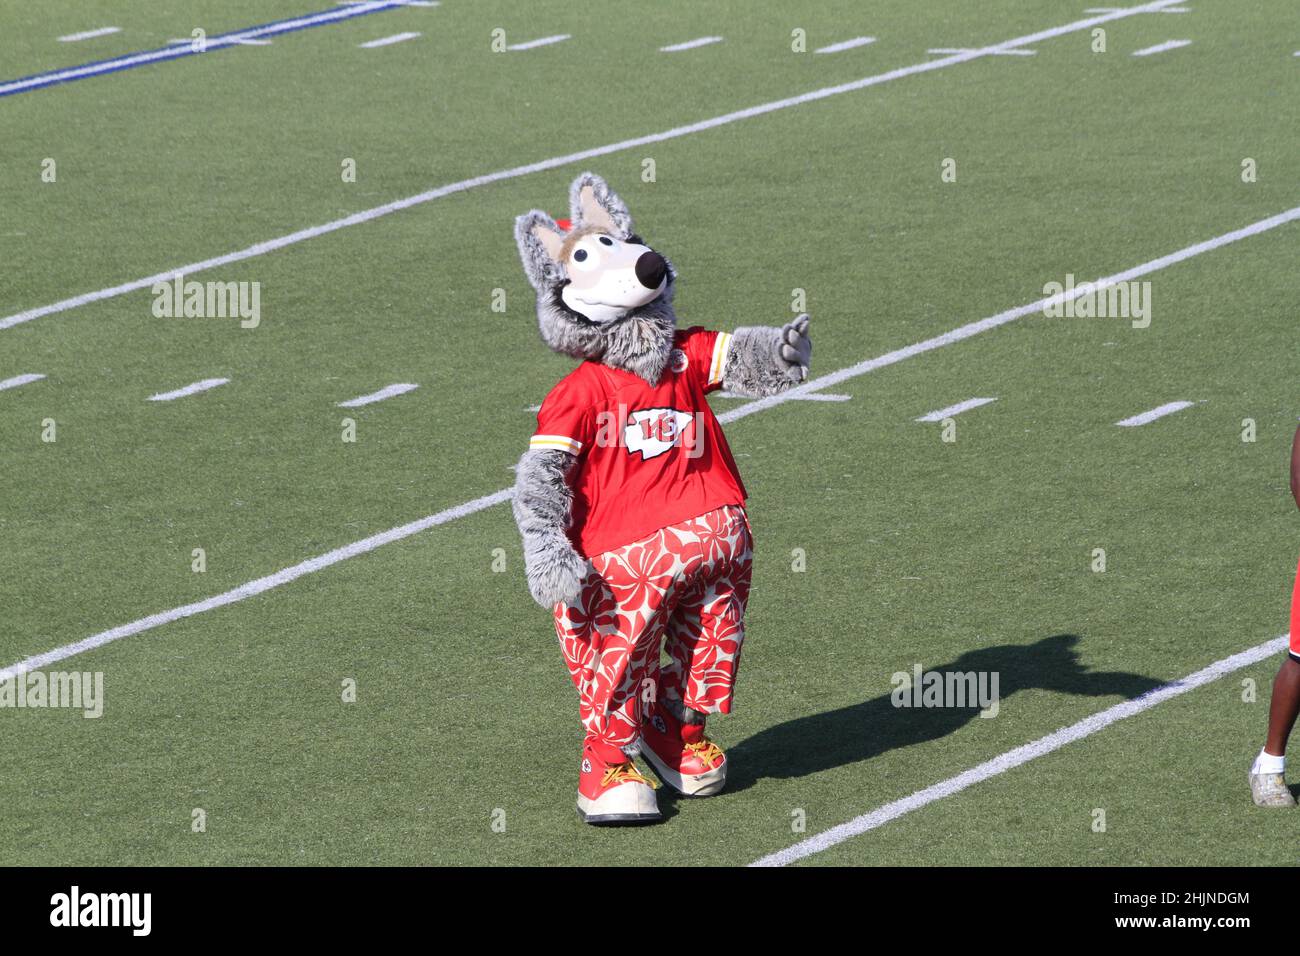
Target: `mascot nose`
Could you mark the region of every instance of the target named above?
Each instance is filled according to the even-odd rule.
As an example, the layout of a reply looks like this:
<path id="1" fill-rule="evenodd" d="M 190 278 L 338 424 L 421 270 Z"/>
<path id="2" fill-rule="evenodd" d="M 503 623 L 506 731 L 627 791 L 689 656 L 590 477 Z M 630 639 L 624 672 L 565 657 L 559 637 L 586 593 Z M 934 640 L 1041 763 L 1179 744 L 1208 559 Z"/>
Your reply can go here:
<path id="1" fill-rule="evenodd" d="M 639 282 L 648 289 L 657 289 L 665 277 L 667 270 L 667 264 L 665 258 L 653 251 L 647 251 L 638 258 L 635 265 L 635 273 Z"/>

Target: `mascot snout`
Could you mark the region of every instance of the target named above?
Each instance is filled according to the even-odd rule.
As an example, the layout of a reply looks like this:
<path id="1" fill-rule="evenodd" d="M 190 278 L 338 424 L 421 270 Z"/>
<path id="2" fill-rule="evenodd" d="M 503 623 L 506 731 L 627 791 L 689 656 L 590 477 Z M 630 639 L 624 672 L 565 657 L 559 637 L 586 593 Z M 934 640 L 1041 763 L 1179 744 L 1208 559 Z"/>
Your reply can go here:
<path id="1" fill-rule="evenodd" d="M 636 277 L 645 288 L 659 291 L 667 273 L 667 262 L 664 257 L 651 250 L 642 254 L 636 261 L 635 270 Z"/>
<path id="2" fill-rule="evenodd" d="M 666 258 L 645 246 L 595 232 L 574 241 L 563 263 L 568 281 L 562 292 L 562 298 L 567 306 L 592 321 L 603 324 L 620 319 L 630 311 L 648 305 L 663 293 L 668 281 L 669 269 Z"/>

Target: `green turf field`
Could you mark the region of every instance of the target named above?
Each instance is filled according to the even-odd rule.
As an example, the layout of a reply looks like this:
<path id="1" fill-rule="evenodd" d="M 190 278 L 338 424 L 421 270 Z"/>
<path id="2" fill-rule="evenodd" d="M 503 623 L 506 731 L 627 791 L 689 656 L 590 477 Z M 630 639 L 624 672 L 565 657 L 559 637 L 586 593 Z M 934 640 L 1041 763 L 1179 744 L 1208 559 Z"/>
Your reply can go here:
<path id="1" fill-rule="evenodd" d="M 660 794 L 666 822 L 634 831 L 585 828 L 573 810 L 581 727 L 548 614 L 530 600 L 509 505 L 480 507 L 221 607 L 202 603 L 304 561 L 508 488 L 542 396 L 574 364 L 543 347 L 512 235 L 514 216 L 536 206 L 563 216 L 569 180 L 590 167 L 624 196 L 645 239 L 674 260 L 681 322 L 721 329 L 789 321 L 792 289 L 806 290 L 819 377 L 1041 299 L 1045 283 L 1115 274 L 1300 207 L 1300 38 L 1289 4 L 1188 0 L 1185 12 L 1114 16 L 1098 53 L 1086 3 L 1060 0 L 691 3 L 446 1 L 371 13 L 238 46 L 0 97 L 0 378 L 45 377 L 0 391 L 0 669 L 95 636 L 97 646 L 44 668 L 104 673 L 104 713 L 0 708 L 0 864 L 750 864 L 1285 632 L 1300 526 L 1287 489 L 1286 458 L 1300 409 L 1292 392 L 1300 220 L 1150 270 L 1151 322 L 1030 315 L 825 386 L 848 401 L 782 401 L 726 425 L 748 488 L 757 549 L 737 712 L 710 725 L 732 764 L 726 793 L 689 804 Z M 1300 816 L 1252 807 L 1245 772 L 1262 742 L 1276 653 L 1058 749 L 802 858 L 802 864 L 1295 864 Z M 330 9 L 327 0 L 55 0 L 0 12 L 0 93 L 7 81 L 160 47 L 201 27 L 211 36 Z M 151 288 L 74 300 L 504 169 L 511 175 L 195 273 L 193 279 L 260 283 L 260 320 L 155 317 Z M 893 708 L 891 675 L 914 667 L 1000 674 L 1000 713 Z M 688 132 L 679 127 L 870 77 L 873 85 Z M 955 442 L 919 416 L 979 396 L 998 400 L 955 416 Z M 1068 26 L 1009 55 L 951 55 Z M 1135 428 L 1114 423 L 1178 399 L 1198 404 Z M 359 409 L 336 406 L 397 382 L 418 389 Z M 673 136 L 566 162 L 564 156 L 672 130 Z M 169 402 L 147 399 L 213 377 L 229 383 Z M 552 45 L 495 53 L 493 29 L 511 44 L 570 34 Z M 194 603 L 194 613 L 147 628 L 141 619 Z M 723 41 L 670 54 L 659 48 L 707 35 Z M 827 55 L 814 49 L 864 35 L 876 41 Z M 56 38 L 112 25 L 118 32 L 75 42 Z M 410 31 L 419 37 L 367 49 L 360 44 Z M 1170 39 L 1192 44 L 1133 57 Z"/>

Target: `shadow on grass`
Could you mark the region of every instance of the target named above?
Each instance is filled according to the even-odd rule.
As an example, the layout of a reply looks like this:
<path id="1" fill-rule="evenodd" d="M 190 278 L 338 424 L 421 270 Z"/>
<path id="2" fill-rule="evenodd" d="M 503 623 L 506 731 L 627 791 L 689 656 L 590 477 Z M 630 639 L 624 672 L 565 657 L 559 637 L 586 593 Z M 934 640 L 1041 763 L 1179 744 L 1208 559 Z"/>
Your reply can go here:
<path id="1" fill-rule="evenodd" d="M 726 792 L 738 792 L 765 778 L 797 778 L 872 758 L 888 751 L 941 738 L 979 717 L 979 706 L 926 708 L 894 706 L 891 691 L 857 704 L 781 723 L 728 748 L 728 778 Z M 946 664 L 926 668 L 927 672 L 980 672 L 999 675 L 999 698 L 1002 703 L 1020 690 L 1035 688 L 1084 696 L 1134 698 L 1164 683 L 1145 676 L 1123 672 L 1089 672 L 1080 663 L 1075 649 L 1080 637 L 1062 633 L 1028 645 L 1002 645 L 969 652 Z"/>

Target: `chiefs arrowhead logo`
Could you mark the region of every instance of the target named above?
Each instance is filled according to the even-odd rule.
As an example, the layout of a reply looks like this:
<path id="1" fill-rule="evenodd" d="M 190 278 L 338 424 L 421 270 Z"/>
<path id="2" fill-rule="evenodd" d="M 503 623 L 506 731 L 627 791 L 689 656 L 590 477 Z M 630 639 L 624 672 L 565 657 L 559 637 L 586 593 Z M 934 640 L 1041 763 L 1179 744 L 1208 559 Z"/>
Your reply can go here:
<path id="1" fill-rule="evenodd" d="M 639 452 L 645 460 L 656 457 L 681 444 L 693 449 L 696 442 L 694 422 L 690 413 L 668 408 L 654 408 L 635 411 L 629 414 L 624 427 L 624 446 L 631 452 Z"/>

